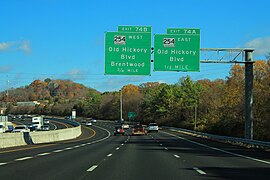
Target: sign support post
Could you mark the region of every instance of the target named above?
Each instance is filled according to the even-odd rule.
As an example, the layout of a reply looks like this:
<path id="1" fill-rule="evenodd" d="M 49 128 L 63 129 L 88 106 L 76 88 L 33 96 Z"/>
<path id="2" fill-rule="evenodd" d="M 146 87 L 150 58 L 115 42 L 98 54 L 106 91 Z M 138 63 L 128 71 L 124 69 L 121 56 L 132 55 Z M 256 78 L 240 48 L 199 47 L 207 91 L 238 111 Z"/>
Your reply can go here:
<path id="1" fill-rule="evenodd" d="M 248 139 L 253 139 L 253 107 L 253 67 L 252 52 L 254 51 L 250 50 L 246 50 L 248 51 L 245 51 L 245 92 L 245 138 Z"/>

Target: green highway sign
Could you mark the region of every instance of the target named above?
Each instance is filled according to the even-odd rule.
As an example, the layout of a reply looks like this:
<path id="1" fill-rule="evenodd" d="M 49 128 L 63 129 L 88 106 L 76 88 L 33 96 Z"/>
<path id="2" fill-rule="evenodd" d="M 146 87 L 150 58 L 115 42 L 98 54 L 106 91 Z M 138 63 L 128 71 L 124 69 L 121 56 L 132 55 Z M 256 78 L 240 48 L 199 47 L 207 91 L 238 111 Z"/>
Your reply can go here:
<path id="1" fill-rule="evenodd" d="M 131 118 L 129 119 L 134 118 L 137 116 L 136 112 L 128 112 L 128 118 Z"/>
<path id="2" fill-rule="evenodd" d="M 154 71 L 183 71 L 185 72 L 190 71 L 200 71 L 200 29 L 187 29 L 171 28 L 166 31 L 171 34 L 156 34 L 154 37 Z"/>
<path id="3" fill-rule="evenodd" d="M 118 32 L 131 32 L 146 33 L 151 33 L 152 31 L 152 27 L 150 26 L 118 26 Z"/>
<path id="4" fill-rule="evenodd" d="M 150 75 L 150 71 L 151 67 L 150 68 L 151 54 L 151 33 L 129 32 L 124 31 L 122 32 L 106 32 L 105 37 L 105 74 L 114 75 Z"/>

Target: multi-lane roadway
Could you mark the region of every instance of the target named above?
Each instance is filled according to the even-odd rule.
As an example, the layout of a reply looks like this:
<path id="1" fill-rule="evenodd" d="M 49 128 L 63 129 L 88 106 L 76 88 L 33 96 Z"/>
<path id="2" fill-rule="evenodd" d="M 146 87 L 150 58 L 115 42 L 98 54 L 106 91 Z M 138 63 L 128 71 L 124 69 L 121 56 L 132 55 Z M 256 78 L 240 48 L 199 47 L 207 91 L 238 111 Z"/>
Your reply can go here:
<path id="1" fill-rule="evenodd" d="M 226 144 L 188 136 L 164 130 L 144 136 L 130 136 L 128 130 L 126 136 L 113 136 L 113 123 L 98 122 L 91 127 L 82 127 L 83 134 L 77 139 L 57 143 L 47 144 L 35 145 L 5 149 L 1 149 L 0 156 L 0 179 L 88 179 L 115 179 L 119 180 L 126 179 L 196 179 L 270 179 L 270 156 L 268 151 L 249 149 Z"/>

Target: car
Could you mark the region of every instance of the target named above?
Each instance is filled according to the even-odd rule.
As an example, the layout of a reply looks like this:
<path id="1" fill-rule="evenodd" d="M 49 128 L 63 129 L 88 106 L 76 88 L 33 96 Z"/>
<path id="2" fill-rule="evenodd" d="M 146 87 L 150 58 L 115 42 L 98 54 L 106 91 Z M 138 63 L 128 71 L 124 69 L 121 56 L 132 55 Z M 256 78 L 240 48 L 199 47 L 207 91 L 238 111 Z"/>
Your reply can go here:
<path id="1" fill-rule="evenodd" d="M 157 124 L 158 123 L 150 123 L 148 126 L 148 132 L 149 132 L 153 131 L 158 132 L 159 128 Z"/>
<path id="2" fill-rule="evenodd" d="M 144 127 L 140 124 L 135 125 L 132 129 L 132 135 L 146 135 L 147 133 L 147 132 Z"/>
<path id="3" fill-rule="evenodd" d="M 30 132 L 30 128 L 29 130 L 28 127 L 25 125 L 18 125 L 13 129 L 14 130 L 12 131 L 16 133 L 17 132 Z"/>
<path id="4" fill-rule="evenodd" d="M 86 122 L 85 125 L 88 126 L 92 126 L 92 122 Z"/>
<path id="5" fill-rule="evenodd" d="M 42 131 L 49 131 L 49 125 L 42 125 L 41 128 Z"/>
<path id="6" fill-rule="evenodd" d="M 86 124 L 86 120 L 82 119 L 84 120 L 81 120 L 81 124 Z"/>
<path id="7" fill-rule="evenodd" d="M 124 135 L 125 133 L 124 128 L 123 130 L 122 126 L 115 126 L 114 132 L 114 136 L 116 136 L 118 134 Z"/>
<path id="8" fill-rule="evenodd" d="M 32 124 L 29 124 L 28 127 L 29 130 L 32 131 L 37 131 L 37 126 Z"/>
<path id="9" fill-rule="evenodd" d="M 125 129 L 129 129 L 129 124 L 122 124 L 122 128 Z"/>
<path id="10" fill-rule="evenodd" d="M 44 124 L 48 125 L 50 123 L 48 119 L 44 119 Z"/>

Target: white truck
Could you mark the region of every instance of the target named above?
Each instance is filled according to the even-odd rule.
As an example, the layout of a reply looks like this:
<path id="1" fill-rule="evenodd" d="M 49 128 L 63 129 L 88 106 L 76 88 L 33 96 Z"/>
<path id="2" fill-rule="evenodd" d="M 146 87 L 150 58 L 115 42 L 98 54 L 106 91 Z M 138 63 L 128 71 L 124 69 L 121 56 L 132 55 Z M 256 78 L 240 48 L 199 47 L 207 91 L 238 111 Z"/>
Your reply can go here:
<path id="1" fill-rule="evenodd" d="M 37 117 L 32 117 L 32 125 L 37 127 L 35 128 L 38 130 L 49 130 L 49 120 L 44 118 L 43 116 L 39 116 Z"/>
<path id="2" fill-rule="evenodd" d="M 32 123 L 35 127 L 36 125 L 37 130 L 41 130 L 41 128 L 44 124 L 43 117 L 41 116 L 37 116 L 39 117 L 32 117 Z"/>

